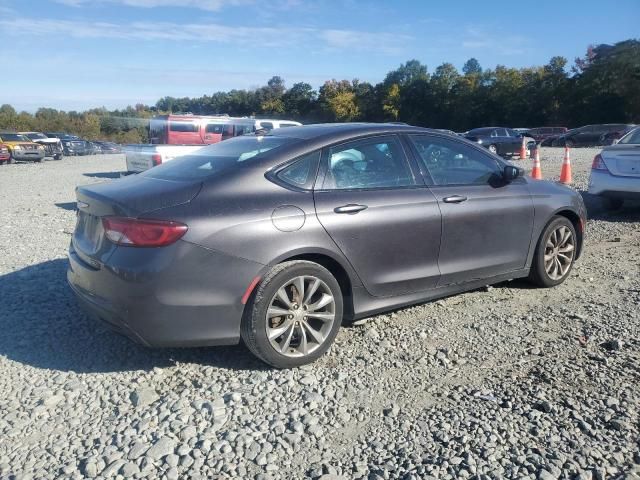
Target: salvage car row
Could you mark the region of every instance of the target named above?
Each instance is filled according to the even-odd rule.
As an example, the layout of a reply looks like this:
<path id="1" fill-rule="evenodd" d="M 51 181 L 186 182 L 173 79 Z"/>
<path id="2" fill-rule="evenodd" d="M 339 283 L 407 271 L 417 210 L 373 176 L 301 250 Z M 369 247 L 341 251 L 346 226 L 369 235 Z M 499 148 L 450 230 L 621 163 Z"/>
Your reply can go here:
<path id="1" fill-rule="evenodd" d="M 59 161 L 63 156 L 121 153 L 121 149 L 119 145 L 112 142 L 94 141 L 88 141 L 76 136 L 63 133 L 17 132 L 0 132 L 0 165 L 20 161 L 29 161 L 40 162 L 47 158 Z"/>

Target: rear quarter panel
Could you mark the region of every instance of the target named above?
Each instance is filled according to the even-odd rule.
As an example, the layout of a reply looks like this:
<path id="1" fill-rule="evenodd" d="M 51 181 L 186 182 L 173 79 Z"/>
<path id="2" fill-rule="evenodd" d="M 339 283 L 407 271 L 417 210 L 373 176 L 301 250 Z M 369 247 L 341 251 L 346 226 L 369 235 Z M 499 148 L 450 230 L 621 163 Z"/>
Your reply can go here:
<path id="1" fill-rule="evenodd" d="M 348 262 L 339 252 L 338 248 L 317 219 L 312 191 L 291 191 L 266 179 L 262 168 L 248 168 L 221 177 L 215 181 L 205 183 L 201 192 L 189 204 L 172 207 L 152 212 L 150 216 L 174 220 L 186 223 L 189 229 L 183 240 L 220 252 L 259 263 L 265 266 L 276 264 L 288 258 L 306 254 L 319 254 L 327 256 L 338 262 L 348 273 L 354 285 L 360 285 L 360 281 Z"/>

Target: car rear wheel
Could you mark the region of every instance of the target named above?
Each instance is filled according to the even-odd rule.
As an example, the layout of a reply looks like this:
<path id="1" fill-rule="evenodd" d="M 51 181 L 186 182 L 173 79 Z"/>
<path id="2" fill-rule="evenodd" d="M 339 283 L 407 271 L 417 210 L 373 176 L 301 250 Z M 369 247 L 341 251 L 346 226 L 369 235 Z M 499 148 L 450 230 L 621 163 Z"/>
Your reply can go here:
<path id="1" fill-rule="evenodd" d="M 339 284 L 329 271 L 316 263 L 305 261 L 292 261 L 277 265 L 266 275 L 256 290 L 242 320 L 241 335 L 243 340 L 252 353 L 265 362 L 277 368 L 292 368 L 313 362 L 325 353 L 334 341 L 342 321 L 343 309 L 343 299 Z"/>
<path id="2" fill-rule="evenodd" d="M 558 285 L 567 278 L 573 266 L 577 250 L 577 238 L 574 226 L 566 217 L 555 216 L 544 230 L 538 242 L 532 264 L 529 279 L 535 284 L 541 287 L 550 287 Z"/>
<path id="3" fill-rule="evenodd" d="M 568 139 L 566 140 L 565 141 L 565 146 L 569 148 L 574 148 L 575 146 L 575 142 L 573 140 L 569 139 Z"/>
<path id="4" fill-rule="evenodd" d="M 496 154 L 497 154 L 497 146 L 493 144 L 489 145 L 488 149 L 491 153 Z"/>

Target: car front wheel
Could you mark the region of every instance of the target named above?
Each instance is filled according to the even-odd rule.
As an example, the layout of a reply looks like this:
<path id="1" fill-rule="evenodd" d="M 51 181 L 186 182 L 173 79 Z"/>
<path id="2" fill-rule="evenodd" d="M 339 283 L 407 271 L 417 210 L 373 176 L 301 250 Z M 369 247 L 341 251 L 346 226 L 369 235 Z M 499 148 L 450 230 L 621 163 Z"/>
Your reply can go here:
<path id="1" fill-rule="evenodd" d="M 538 242 L 532 264 L 529 279 L 535 284 L 541 287 L 550 287 L 558 285 L 567 278 L 573 266 L 577 250 L 577 238 L 574 226 L 566 217 L 555 216 L 545 229 Z"/>
<path id="2" fill-rule="evenodd" d="M 251 304 L 247 305 L 241 328 L 242 339 L 247 346 L 258 358 L 277 368 L 292 368 L 313 362 L 325 353 L 334 341 L 342 321 L 343 309 L 343 299 L 339 284 L 329 271 L 316 263 L 305 261 L 292 261 L 280 264 L 271 269 L 258 286 Z"/>

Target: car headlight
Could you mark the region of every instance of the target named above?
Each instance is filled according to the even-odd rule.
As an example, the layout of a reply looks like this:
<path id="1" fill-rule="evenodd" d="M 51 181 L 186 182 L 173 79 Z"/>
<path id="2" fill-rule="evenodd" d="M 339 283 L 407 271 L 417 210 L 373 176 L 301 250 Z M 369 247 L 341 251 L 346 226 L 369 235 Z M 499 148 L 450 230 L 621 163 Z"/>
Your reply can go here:
<path id="1" fill-rule="evenodd" d="M 22 150 L 22 147 L 19 145 L 17 145 L 13 147 L 15 151 L 16 150 L 17 151 Z"/>
<path id="2" fill-rule="evenodd" d="M 45 147 L 41 145 L 40 144 L 37 148 L 40 150 L 43 150 L 44 152 L 45 148 Z"/>

